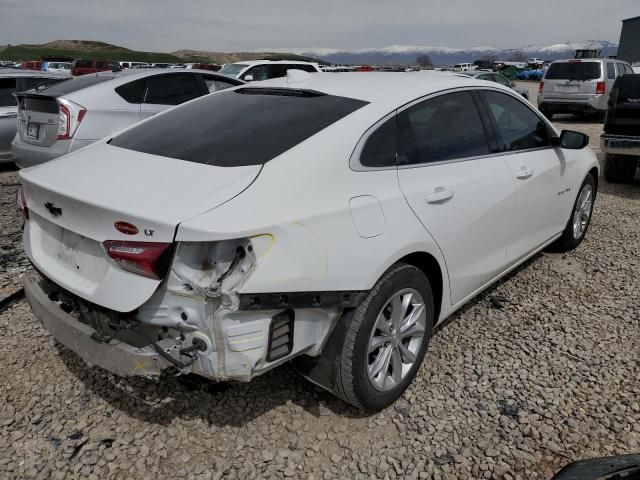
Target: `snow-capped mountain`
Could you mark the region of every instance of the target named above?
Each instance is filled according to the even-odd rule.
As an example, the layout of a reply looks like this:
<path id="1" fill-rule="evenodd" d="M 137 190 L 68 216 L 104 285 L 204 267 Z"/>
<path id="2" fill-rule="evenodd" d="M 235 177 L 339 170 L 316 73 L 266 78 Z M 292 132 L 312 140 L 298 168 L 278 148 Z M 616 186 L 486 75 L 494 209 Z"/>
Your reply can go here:
<path id="1" fill-rule="evenodd" d="M 418 55 L 427 54 L 435 64 L 451 64 L 463 62 L 472 62 L 486 55 L 496 56 L 500 59 L 507 60 L 515 53 L 521 51 L 529 57 L 541 58 L 547 60 L 551 60 L 563 58 L 572 58 L 575 50 L 580 49 L 601 49 L 603 56 L 615 55 L 619 44 L 601 40 L 586 40 L 587 41 L 561 43 L 545 46 L 531 45 L 519 48 L 507 49 L 500 49 L 489 46 L 481 46 L 462 49 L 456 48 L 413 45 L 392 45 L 381 48 L 368 48 L 351 50 L 327 48 L 296 48 L 292 49 L 266 48 L 259 51 L 293 53 L 318 58 L 332 63 L 359 64 L 414 64 Z"/>

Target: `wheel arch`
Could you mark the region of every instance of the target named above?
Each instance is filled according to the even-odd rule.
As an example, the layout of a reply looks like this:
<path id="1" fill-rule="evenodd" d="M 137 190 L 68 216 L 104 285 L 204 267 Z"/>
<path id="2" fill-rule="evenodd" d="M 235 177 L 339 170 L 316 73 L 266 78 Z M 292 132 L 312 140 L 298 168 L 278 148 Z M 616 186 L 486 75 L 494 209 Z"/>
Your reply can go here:
<path id="1" fill-rule="evenodd" d="M 419 251 L 408 254 L 397 260 L 397 263 L 404 263 L 409 264 L 419 269 L 426 275 L 430 282 L 434 299 L 434 324 L 438 322 L 442 309 L 444 283 L 443 270 L 435 257 L 429 253 L 423 251 Z"/>
<path id="2" fill-rule="evenodd" d="M 594 166 L 589 170 L 588 174 L 590 174 L 594 180 L 596 192 L 598 191 L 599 177 L 599 171 L 598 167 Z"/>

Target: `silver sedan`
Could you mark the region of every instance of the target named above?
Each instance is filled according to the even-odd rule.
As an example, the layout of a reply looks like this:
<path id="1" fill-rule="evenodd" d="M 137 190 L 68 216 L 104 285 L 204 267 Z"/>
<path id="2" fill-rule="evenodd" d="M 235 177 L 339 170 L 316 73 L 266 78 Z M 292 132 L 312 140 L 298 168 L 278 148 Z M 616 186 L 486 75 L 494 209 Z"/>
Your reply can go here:
<path id="1" fill-rule="evenodd" d="M 17 92 L 33 89 L 42 86 L 60 82 L 71 78 L 70 74 L 65 74 L 50 72 L 44 72 L 5 68 L 0 69 L 0 163 L 4 163 L 14 161 L 11 152 L 11 143 L 16 133 L 17 120 L 16 119 L 18 107 L 16 99 L 13 95 Z"/>

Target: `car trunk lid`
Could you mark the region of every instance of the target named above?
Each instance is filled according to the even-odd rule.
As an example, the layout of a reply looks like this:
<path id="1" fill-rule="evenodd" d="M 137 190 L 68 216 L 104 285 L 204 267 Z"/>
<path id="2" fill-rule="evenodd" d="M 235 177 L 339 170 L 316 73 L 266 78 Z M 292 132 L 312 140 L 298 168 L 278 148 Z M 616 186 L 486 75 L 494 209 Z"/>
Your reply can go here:
<path id="1" fill-rule="evenodd" d="M 20 138 L 23 142 L 34 145 L 45 146 L 51 146 L 57 141 L 58 132 L 59 103 L 57 98 L 45 95 L 26 93 L 19 93 L 15 95 L 18 101 L 18 114 L 17 131 Z"/>
<path id="2" fill-rule="evenodd" d="M 103 243 L 108 240 L 172 243 L 179 223 L 216 207 L 239 194 L 250 185 L 260 172 L 260 166 L 226 168 L 200 164 L 131 151 L 102 143 L 91 147 L 91 155 L 86 151 L 73 153 L 62 159 L 20 172 L 30 217 L 25 228 L 25 248 L 31 260 L 44 274 L 64 288 L 96 304 L 119 311 L 130 311 L 138 307 L 150 297 L 160 281 L 121 270 L 106 254 Z"/>

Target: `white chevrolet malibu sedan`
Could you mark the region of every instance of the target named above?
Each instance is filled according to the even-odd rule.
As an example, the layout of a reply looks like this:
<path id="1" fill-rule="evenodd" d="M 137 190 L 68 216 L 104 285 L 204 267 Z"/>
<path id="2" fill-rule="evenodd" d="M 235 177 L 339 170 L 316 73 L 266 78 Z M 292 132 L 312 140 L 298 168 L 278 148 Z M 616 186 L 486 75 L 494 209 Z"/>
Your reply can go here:
<path id="1" fill-rule="evenodd" d="M 354 405 L 375 411 L 390 405 L 408 387 L 422 363 L 433 328 L 479 292 L 548 245 L 564 251 L 578 246 L 587 232 L 598 184 L 598 163 L 583 134 L 557 130 L 515 91 L 497 84 L 440 73 L 309 74 L 293 70 L 285 78 L 235 88 L 196 99 L 53 162 L 19 172 L 23 187 L 18 199 L 25 218 L 24 247 L 35 268 L 25 277 L 25 292 L 37 318 L 54 337 L 85 360 L 120 375 L 198 374 L 215 381 L 246 381 L 292 359 L 306 377 Z"/>

